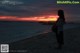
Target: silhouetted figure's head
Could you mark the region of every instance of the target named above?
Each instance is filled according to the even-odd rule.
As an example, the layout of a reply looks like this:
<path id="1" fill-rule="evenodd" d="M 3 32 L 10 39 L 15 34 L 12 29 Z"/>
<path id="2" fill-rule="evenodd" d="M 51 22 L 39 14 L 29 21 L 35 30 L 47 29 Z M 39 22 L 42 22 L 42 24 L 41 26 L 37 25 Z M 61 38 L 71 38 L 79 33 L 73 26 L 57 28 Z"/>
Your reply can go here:
<path id="1" fill-rule="evenodd" d="M 65 20 L 64 15 L 64 11 L 62 10 L 58 10 L 58 14 L 59 18 L 61 18 Z"/>

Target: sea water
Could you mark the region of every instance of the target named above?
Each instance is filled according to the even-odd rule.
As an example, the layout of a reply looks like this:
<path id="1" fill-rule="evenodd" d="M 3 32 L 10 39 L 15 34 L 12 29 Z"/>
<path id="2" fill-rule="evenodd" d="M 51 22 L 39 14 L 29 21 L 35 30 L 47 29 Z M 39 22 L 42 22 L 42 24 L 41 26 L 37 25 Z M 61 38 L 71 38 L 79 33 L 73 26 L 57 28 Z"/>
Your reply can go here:
<path id="1" fill-rule="evenodd" d="M 1 21 L 0 24 L 0 43 L 8 43 L 18 41 L 26 38 L 30 38 L 30 37 L 34 36 L 45 33 L 51 32 L 51 29 L 52 25 L 42 25 L 41 23 L 33 22 L 14 22 L 10 21 L 12 22 L 8 21 Z M 76 24 L 65 24 L 64 29 L 64 30 L 77 27 L 80 27 L 80 25 Z"/>

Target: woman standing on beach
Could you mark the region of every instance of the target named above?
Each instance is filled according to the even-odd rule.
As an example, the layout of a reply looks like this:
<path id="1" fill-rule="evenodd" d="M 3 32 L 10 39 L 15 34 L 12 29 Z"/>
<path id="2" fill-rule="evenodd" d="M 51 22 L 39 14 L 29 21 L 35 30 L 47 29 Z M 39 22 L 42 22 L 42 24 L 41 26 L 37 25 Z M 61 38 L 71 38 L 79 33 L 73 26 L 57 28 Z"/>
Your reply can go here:
<path id="1" fill-rule="evenodd" d="M 63 26 L 65 23 L 64 13 L 63 10 L 58 10 L 58 15 L 59 17 L 56 22 L 54 26 L 56 26 L 53 28 L 57 28 L 55 30 L 57 42 L 58 44 L 58 48 L 62 48 L 62 45 L 64 45 L 64 40 L 63 36 L 64 38 L 63 31 Z M 54 32 L 54 29 L 53 30 Z"/>

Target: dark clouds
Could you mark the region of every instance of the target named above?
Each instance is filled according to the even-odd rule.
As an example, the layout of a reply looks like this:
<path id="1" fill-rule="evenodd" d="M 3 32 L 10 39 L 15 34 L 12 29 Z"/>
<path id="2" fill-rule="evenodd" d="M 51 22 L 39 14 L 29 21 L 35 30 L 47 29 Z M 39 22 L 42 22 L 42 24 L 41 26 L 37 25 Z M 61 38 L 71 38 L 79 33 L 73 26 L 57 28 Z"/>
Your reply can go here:
<path id="1" fill-rule="evenodd" d="M 80 10 L 79 10 L 80 8 L 79 7 L 80 7 L 80 5 L 77 5 L 75 4 L 75 5 L 58 5 L 56 4 L 56 0 L 7 0 L 11 2 L 14 1 L 14 2 L 17 2 L 14 6 L 13 4 L 8 4 L 8 3 L 5 3 L 5 4 L 0 4 L 0 15 L 16 15 L 16 16 L 37 16 L 37 15 L 46 15 L 46 14 L 57 14 L 57 11 L 58 9 L 62 9 L 65 10 L 66 13 L 66 15 L 73 15 L 74 14 L 75 16 L 77 15 L 80 14 Z M 4 0 L 1 0 L 4 1 Z M 20 3 L 18 4 L 18 3 Z M 21 4 L 20 4 L 21 3 Z"/>

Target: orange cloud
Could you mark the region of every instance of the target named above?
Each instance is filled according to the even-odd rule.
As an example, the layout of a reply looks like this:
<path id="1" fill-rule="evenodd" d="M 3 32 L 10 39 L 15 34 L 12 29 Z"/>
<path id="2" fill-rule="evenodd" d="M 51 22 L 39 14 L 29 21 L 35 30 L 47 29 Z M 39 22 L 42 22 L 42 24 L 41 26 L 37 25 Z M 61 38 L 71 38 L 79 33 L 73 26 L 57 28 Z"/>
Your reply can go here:
<path id="1" fill-rule="evenodd" d="M 11 21 L 56 21 L 58 17 L 59 16 L 53 16 L 49 15 L 51 16 L 46 16 L 34 17 L 20 17 L 20 18 L 16 16 L 0 16 L 0 20 L 4 20 Z"/>

